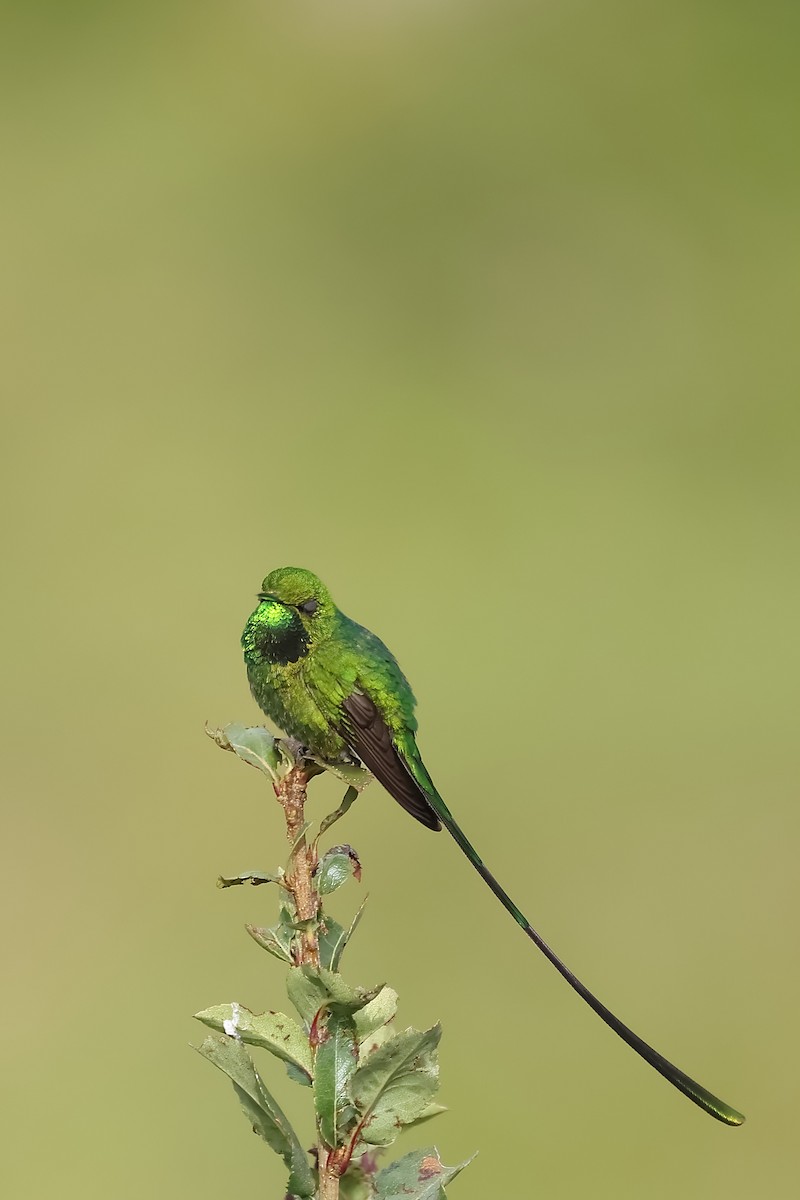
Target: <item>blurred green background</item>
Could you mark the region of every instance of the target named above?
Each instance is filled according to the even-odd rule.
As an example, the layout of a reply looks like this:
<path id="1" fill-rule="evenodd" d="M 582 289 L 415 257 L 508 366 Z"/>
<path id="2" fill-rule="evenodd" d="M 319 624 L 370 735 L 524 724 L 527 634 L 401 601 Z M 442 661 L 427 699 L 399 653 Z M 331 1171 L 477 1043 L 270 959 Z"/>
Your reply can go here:
<path id="1" fill-rule="evenodd" d="M 420 698 L 421 747 L 440 788 L 489 862 L 559 952 L 623 1019 L 749 1117 L 738 1132 L 703 1117 L 603 1028 L 521 936 L 445 836 L 428 836 L 375 786 L 340 829 L 362 854 L 369 911 L 350 953 L 349 978 L 397 986 L 404 1023 L 444 1022 L 442 1117 L 415 1140 L 436 1139 L 448 1163 L 481 1151 L 452 1196 L 785 1198 L 796 1190 L 798 1094 L 798 515 L 798 7 L 781 1 L 464 3 L 355 0 L 41 4 L 5 4 L 2 41 L 2 480 L 5 518 L 4 917 L 3 1191 L 18 1198 L 281 1196 L 284 1171 L 245 1123 L 224 1080 L 189 1050 L 195 1010 L 234 998 L 254 1009 L 285 1006 L 281 968 L 249 941 L 241 925 L 273 915 L 267 891 L 216 891 L 217 873 L 275 865 L 283 855 L 279 814 L 258 777 L 208 742 L 202 725 L 255 720 L 237 640 L 263 574 L 288 562 L 317 570 L 347 612 L 376 630 L 397 653 Z M 327 780 L 314 790 L 320 816 L 340 794 Z"/>

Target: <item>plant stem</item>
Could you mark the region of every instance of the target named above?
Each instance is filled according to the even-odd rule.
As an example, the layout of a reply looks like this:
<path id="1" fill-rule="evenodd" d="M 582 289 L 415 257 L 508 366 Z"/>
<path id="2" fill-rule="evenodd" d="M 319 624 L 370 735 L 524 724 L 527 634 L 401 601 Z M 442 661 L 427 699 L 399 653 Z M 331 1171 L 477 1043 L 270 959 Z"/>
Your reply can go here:
<path id="1" fill-rule="evenodd" d="M 319 897 L 313 879 L 313 874 L 318 862 L 315 844 L 306 842 L 304 807 L 309 776 L 303 765 L 297 765 L 288 772 L 276 789 L 277 797 L 284 810 L 288 839 L 292 847 L 289 866 L 285 879 L 285 886 L 293 894 L 298 922 L 307 923 L 296 944 L 296 965 L 309 964 L 318 968 L 320 964 L 317 934 L 314 924 L 319 912 Z"/>
<path id="2" fill-rule="evenodd" d="M 310 775 L 302 764 L 298 764 L 287 773 L 276 789 L 277 797 L 284 810 L 288 840 L 292 846 L 288 870 L 284 881 L 294 900 L 298 922 L 304 923 L 295 945 L 295 961 L 297 966 L 307 964 L 319 969 L 320 963 L 316 923 L 320 909 L 320 898 L 313 876 L 318 863 L 316 840 L 309 843 L 306 838 L 304 808 Z M 317 1149 L 318 1171 L 318 1200 L 339 1200 L 340 1169 L 335 1156 L 319 1135 Z"/>
<path id="3" fill-rule="evenodd" d="M 338 1170 L 330 1170 L 331 1161 L 334 1157 L 334 1153 L 327 1150 L 320 1143 L 319 1150 L 319 1183 L 318 1200 L 339 1200 L 339 1182 L 340 1178 Z"/>

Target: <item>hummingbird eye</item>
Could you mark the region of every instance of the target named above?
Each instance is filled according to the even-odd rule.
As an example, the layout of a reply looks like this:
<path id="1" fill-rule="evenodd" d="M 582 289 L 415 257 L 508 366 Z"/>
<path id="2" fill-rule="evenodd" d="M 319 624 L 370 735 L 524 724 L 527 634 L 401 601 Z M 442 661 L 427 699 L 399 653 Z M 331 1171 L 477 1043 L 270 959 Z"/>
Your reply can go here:
<path id="1" fill-rule="evenodd" d="M 298 610 L 308 615 L 313 615 L 319 607 L 319 603 L 317 599 L 314 598 L 310 598 L 297 606 Z"/>

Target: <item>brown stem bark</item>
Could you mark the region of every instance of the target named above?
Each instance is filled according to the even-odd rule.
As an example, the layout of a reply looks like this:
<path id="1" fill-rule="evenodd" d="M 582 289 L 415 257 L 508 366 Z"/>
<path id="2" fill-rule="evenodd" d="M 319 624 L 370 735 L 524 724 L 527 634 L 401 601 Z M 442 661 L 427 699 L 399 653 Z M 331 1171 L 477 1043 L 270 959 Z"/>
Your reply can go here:
<path id="1" fill-rule="evenodd" d="M 318 860 L 315 844 L 307 842 L 303 831 L 305 826 L 304 807 L 309 776 L 302 765 L 297 765 L 288 772 L 276 789 L 277 797 L 284 810 L 288 839 L 292 847 L 289 866 L 284 882 L 294 899 L 298 921 L 309 923 L 299 936 L 295 948 L 297 965 L 309 964 L 315 967 L 320 966 L 317 933 L 314 925 L 319 911 L 319 897 L 313 879 Z"/>
<path id="2" fill-rule="evenodd" d="M 319 1149 L 319 1183 L 318 1200 L 339 1200 L 339 1169 L 331 1169 L 331 1161 L 334 1157 L 334 1153 L 325 1149 L 320 1144 Z"/>
<path id="3" fill-rule="evenodd" d="M 304 811 L 309 775 L 303 765 L 299 764 L 290 770 L 276 788 L 277 797 L 284 810 L 288 840 L 291 846 L 289 866 L 283 883 L 293 896 L 298 922 L 305 923 L 295 942 L 295 965 L 308 964 L 318 968 L 320 964 L 316 922 L 319 914 L 320 900 L 313 876 L 318 863 L 316 841 L 306 841 Z M 339 1183 L 340 1171 L 335 1152 L 330 1150 L 320 1136 L 317 1148 L 319 1185 L 318 1200 L 339 1200 Z"/>

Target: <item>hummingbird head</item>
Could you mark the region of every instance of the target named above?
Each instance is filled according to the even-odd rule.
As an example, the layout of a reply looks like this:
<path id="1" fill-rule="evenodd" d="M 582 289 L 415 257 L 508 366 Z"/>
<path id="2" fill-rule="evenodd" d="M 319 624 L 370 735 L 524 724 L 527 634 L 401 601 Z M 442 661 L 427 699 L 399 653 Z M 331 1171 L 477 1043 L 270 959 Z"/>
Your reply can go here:
<path id="1" fill-rule="evenodd" d="M 300 568 L 284 567 L 272 571 L 263 581 L 259 599 L 270 598 L 295 609 L 305 618 L 309 619 L 321 612 L 334 610 L 334 606 L 327 588 L 312 572 Z"/>
<path id="2" fill-rule="evenodd" d="M 246 659 L 283 665 L 297 661 L 308 653 L 312 646 L 326 635 L 335 619 L 337 611 L 328 591 L 319 579 L 310 572 L 299 568 L 288 567 L 275 570 L 265 578 L 258 596 L 259 603 L 247 622 L 242 638 Z"/>

